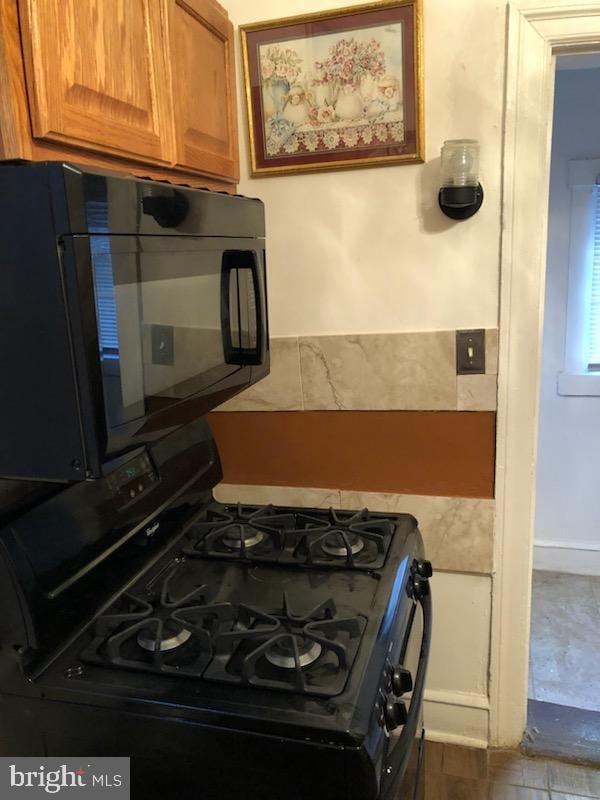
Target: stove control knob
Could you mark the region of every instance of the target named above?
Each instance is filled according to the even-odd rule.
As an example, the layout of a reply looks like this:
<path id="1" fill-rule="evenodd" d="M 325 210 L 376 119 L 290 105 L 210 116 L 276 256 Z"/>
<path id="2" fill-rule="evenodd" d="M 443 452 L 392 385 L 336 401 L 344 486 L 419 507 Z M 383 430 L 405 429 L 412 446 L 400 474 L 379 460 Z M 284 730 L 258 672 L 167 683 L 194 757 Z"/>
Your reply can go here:
<path id="1" fill-rule="evenodd" d="M 384 717 L 385 725 L 388 731 L 393 731 L 398 727 L 405 724 L 407 717 L 407 710 L 404 702 L 392 699 L 388 699 L 385 706 L 384 713 Z"/>
<path id="2" fill-rule="evenodd" d="M 413 683 L 412 676 L 409 670 L 400 666 L 394 668 L 391 678 L 393 695 L 400 696 L 406 693 L 412 692 L 413 688 Z"/>
<path id="3" fill-rule="evenodd" d="M 428 579 L 433 576 L 433 570 L 431 562 L 426 560 L 415 560 L 414 567 L 419 576 L 423 578 Z"/>

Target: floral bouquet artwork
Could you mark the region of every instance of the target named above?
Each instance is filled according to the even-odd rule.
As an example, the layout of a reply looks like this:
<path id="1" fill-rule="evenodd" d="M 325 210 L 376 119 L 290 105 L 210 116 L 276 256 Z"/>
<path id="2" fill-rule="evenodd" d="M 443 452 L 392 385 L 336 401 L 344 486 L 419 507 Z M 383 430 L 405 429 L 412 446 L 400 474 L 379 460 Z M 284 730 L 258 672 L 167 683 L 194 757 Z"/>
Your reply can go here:
<path id="1" fill-rule="evenodd" d="M 301 59 L 296 52 L 288 48 L 284 50 L 276 44 L 266 48 L 266 52 L 261 57 L 261 71 L 265 108 L 270 117 L 279 114 L 284 110 L 291 86 L 295 83 L 299 76 Z"/>
<path id="2" fill-rule="evenodd" d="M 245 60 L 253 174 L 292 172 L 298 170 L 422 160 L 420 149 L 422 142 L 418 57 L 419 49 L 417 2 L 384 3 L 314 16 L 307 36 L 307 17 L 249 26 L 242 30 Z M 339 17 L 340 32 L 330 22 Z"/>

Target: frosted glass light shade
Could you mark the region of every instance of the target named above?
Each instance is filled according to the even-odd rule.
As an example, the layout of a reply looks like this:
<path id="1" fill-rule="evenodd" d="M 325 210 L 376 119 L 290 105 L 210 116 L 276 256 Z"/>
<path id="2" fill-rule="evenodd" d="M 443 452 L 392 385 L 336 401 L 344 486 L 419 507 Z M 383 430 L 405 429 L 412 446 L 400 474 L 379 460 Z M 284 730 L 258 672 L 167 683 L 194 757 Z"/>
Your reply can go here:
<path id="1" fill-rule="evenodd" d="M 441 151 L 441 187 L 455 187 L 478 186 L 479 180 L 479 143 L 472 139 L 461 139 L 459 140 L 449 140 L 445 141 Z"/>

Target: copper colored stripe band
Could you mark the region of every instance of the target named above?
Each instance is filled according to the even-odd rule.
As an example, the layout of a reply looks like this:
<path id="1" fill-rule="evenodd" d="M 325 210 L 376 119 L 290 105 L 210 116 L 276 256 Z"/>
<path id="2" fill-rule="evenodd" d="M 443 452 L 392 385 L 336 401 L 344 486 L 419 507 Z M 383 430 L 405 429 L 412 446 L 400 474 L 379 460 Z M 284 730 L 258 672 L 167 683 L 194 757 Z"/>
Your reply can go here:
<path id="1" fill-rule="evenodd" d="M 490 412 L 336 411 L 308 411 L 304 412 L 216 412 L 208 416 L 221 456 L 225 481 L 233 484 L 300 486 L 383 492 L 487 498 L 494 494 L 495 414 Z"/>

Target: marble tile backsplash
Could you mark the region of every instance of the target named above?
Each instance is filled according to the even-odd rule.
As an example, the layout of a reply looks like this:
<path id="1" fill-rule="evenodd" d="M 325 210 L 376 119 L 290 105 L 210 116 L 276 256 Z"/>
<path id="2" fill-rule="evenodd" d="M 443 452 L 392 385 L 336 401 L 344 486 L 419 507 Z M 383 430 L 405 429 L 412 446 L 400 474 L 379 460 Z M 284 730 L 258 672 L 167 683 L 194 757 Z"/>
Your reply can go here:
<path id="1" fill-rule="evenodd" d="M 410 513 L 418 520 L 425 544 L 427 556 L 437 569 L 460 572 L 491 573 L 493 560 L 494 500 L 488 499 L 341 491 L 341 504 L 342 508 L 359 508 L 366 507 L 371 510 L 395 513 Z"/>
<path id="2" fill-rule="evenodd" d="M 237 485 L 223 483 L 215 488 L 215 498 L 222 502 L 239 502 L 251 504 L 269 504 L 307 507 L 359 509 L 367 506 L 370 510 L 392 513 L 410 513 L 418 520 L 425 544 L 427 556 L 438 570 L 485 574 L 492 573 L 493 557 L 494 501 L 490 499 L 482 499 L 343 491 L 313 488 Z"/>
<path id="3" fill-rule="evenodd" d="M 303 410 L 303 400 L 298 341 L 297 337 L 271 339 L 271 370 L 269 375 L 219 407 L 219 411 L 282 411 Z"/>
<path id="4" fill-rule="evenodd" d="M 491 411 L 496 409 L 496 380 L 498 357 L 498 333 L 496 329 L 486 330 L 486 375 L 456 376 L 455 331 L 429 331 L 413 333 L 365 334 L 275 338 L 271 340 L 271 374 L 265 379 L 219 407 L 218 411 L 339 410 L 436 410 Z"/>
<path id="5" fill-rule="evenodd" d="M 480 374 L 478 375 L 463 375 L 457 376 L 457 411 L 495 411 L 497 407 L 497 374 Z"/>
<path id="6" fill-rule="evenodd" d="M 339 490 L 329 489 L 281 486 L 240 485 L 236 484 L 221 483 L 214 490 L 215 499 L 224 503 L 239 502 L 243 504 L 260 505 L 266 505 L 270 504 L 288 506 L 299 506 L 307 508 L 341 508 L 341 494 Z"/>
<path id="7" fill-rule="evenodd" d="M 305 410 L 385 410 L 392 409 L 415 410 L 440 410 L 456 407 L 455 335 L 450 330 L 440 332 L 304 337 L 299 339 L 300 360 L 303 388 L 304 406 Z"/>

